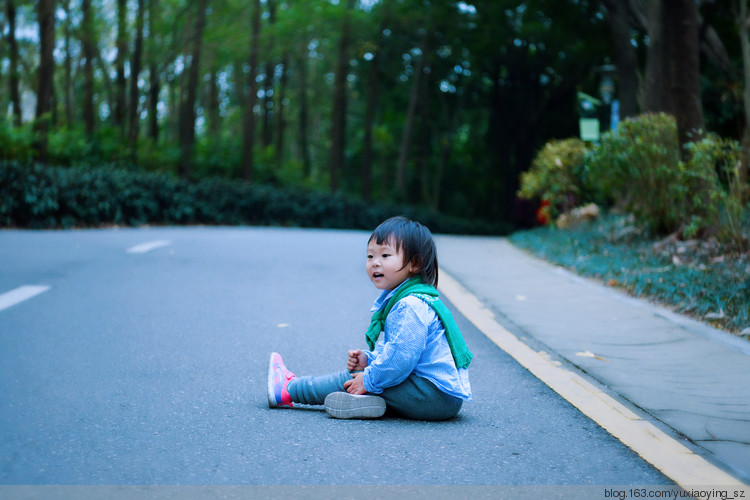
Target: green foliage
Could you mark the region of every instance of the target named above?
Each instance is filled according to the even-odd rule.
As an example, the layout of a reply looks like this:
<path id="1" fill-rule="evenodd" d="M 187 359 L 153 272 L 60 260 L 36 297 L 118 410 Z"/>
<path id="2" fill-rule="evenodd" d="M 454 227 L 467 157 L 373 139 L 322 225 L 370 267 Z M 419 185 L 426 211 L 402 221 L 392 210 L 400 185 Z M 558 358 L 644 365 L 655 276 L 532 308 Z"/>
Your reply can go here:
<path id="1" fill-rule="evenodd" d="M 549 142 L 538 152 L 529 171 L 525 172 L 521 175 L 521 186 L 517 194 L 522 198 L 531 199 L 539 198 L 550 203 L 550 212 L 553 217 L 572 208 L 584 201 L 584 194 L 587 190 L 585 186 L 585 157 L 588 149 L 584 142 L 576 138 L 562 140 L 557 140 Z"/>
<path id="2" fill-rule="evenodd" d="M 499 234 L 509 229 L 479 221 L 454 218 L 417 208 L 370 204 L 344 196 L 297 189 L 285 189 L 214 177 L 191 183 L 164 172 L 144 172 L 111 166 L 94 168 L 84 167 L 47 167 L 4 161 L 0 163 L 0 226 L 40 228 L 63 227 L 94 227 L 111 224 L 123 225 L 162 224 L 284 225 L 289 226 L 371 229 L 388 217 L 399 213 L 419 220 L 436 232 Z"/>
<path id="3" fill-rule="evenodd" d="M 92 147 L 83 128 L 79 126 L 75 128 L 53 128 L 50 132 L 48 140 L 48 153 L 50 162 L 57 165 L 70 165 L 90 156 Z"/>
<path id="4" fill-rule="evenodd" d="M 684 238 L 717 234 L 740 250 L 747 247 L 744 222 L 749 210 L 742 195 L 748 187 L 742 185 L 740 171 L 742 150 L 738 142 L 709 134 L 699 141 L 685 145 L 687 160 L 681 160 L 674 117 L 664 114 L 648 114 L 624 121 L 616 131 L 604 135 L 600 144 L 588 151 L 583 143 L 577 139 L 549 142 L 537 155 L 530 170 L 522 174 L 519 196 L 526 198 L 540 198 L 549 202 L 550 215 L 554 216 L 577 205 L 594 201 L 601 205 L 617 207 L 633 214 L 653 232 L 664 234 L 680 231 Z"/>
<path id="5" fill-rule="evenodd" d="M 715 165 L 724 161 L 721 143 L 713 136 L 696 145 L 688 146 L 693 153 L 687 162 L 681 160 L 675 119 L 668 115 L 661 113 L 644 115 L 624 121 L 616 132 L 605 134 L 600 145 L 589 156 L 587 161 L 590 181 L 599 198 L 610 202 L 632 213 L 653 231 L 662 235 L 680 230 L 688 238 L 704 233 L 717 225 L 721 192 Z"/>
<path id="6" fill-rule="evenodd" d="M 510 238 L 513 243 L 543 258 L 583 275 L 593 277 L 611 285 L 621 288 L 638 297 L 647 297 L 674 307 L 679 311 L 710 321 L 716 326 L 738 333 L 750 324 L 750 281 L 746 279 L 747 256 L 742 254 L 727 254 L 725 249 L 710 240 L 703 241 L 681 242 L 671 239 L 656 241 L 646 236 L 650 232 L 642 230 L 630 217 L 607 215 L 593 223 L 566 229 L 546 227 L 514 233 Z"/>
<path id="7" fill-rule="evenodd" d="M 4 121 L 0 121 L 0 159 L 9 160 L 15 160 L 23 162 L 27 162 L 31 161 L 34 151 L 33 145 L 34 143 L 34 134 L 31 123 L 20 127 L 13 127 Z"/>
<path id="8" fill-rule="evenodd" d="M 589 159 L 590 178 L 597 191 L 632 213 L 656 232 L 667 233 L 677 230 L 689 214 L 685 214 L 686 202 L 689 195 L 685 167 L 681 162 L 676 123 L 673 117 L 661 113 L 643 115 L 623 121 L 615 132 L 604 134 L 601 143 Z"/>
<path id="9" fill-rule="evenodd" d="M 699 142 L 687 145 L 691 155 L 689 172 L 690 190 L 693 195 L 691 200 L 693 211 L 693 223 L 689 228 L 694 227 L 695 223 L 718 227 L 718 234 L 725 241 L 730 242 L 740 250 L 747 249 L 747 239 L 743 233 L 743 222 L 750 208 L 744 202 L 744 191 L 748 187 L 742 185 L 740 173 L 742 154 L 741 146 L 737 141 L 721 138 L 714 134 L 710 134 Z"/>

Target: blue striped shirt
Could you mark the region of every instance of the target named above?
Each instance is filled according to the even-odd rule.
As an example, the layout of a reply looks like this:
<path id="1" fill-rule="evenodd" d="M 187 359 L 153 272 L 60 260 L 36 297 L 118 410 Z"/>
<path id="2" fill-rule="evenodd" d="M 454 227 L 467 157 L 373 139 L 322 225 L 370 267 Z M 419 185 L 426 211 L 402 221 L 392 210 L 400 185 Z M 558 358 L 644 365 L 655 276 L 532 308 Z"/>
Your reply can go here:
<path id="1" fill-rule="evenodd" d="M 471 400 L 472 396 L 467 368 L 457 369 L 446 338 L 444 328 L 433 308 L 423 300 L 413 295 L 409 295 L 396 303 L 386 318 L 384 330 L 373 351 L 366 352 L 369 362 L 364 371 L 363 382 L 365 388 L 369 393 L 380 394 L 384 389 L 400 384 L 412 373 L 433 382 L 441 391 L 464 400 Z M 371 310 L 373 312 L 385 307 L 395 290 L 391 291 L 385 290 L 375 302 Z"/>

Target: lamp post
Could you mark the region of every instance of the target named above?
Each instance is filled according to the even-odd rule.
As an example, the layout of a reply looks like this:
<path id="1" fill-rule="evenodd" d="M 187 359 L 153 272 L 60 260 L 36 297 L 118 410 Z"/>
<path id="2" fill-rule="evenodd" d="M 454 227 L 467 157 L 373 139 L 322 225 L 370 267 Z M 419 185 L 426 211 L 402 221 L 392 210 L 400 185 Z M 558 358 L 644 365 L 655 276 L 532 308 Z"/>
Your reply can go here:
<path id="1" fill-rule="evenodd" d="M 613 99 L 615 94 L 615 87 L 614 76 L 616 73 L 616 67 L 610 64 L 606 64 L 596 68 L 596 72 L 600 74 L 599 92 L 603 103 L 603 111 L 604 117 L 602 130 L 609 130 L 611 127 L 612 119 L 611 115 Z"/>

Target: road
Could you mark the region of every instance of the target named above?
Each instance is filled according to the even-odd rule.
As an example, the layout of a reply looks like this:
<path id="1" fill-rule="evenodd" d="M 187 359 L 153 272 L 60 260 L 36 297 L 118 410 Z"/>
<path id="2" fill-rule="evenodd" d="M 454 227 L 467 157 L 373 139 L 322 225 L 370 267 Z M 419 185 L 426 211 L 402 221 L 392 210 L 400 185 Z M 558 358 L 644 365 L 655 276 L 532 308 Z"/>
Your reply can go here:
<path id="1" fill-rule="evenodd" d="M 324 485 L 328 484 L 573 485 L 665 485 L 669 480 L 530 374 L 459 315 L 458 322 L 475 357 L 470 370 L 474 401 L 465 404 L 458 418 L 434 424 L 389 417 L 378 421 L 338 421 L 316 407 L 268 410 L 265 390 L 268 353 L 278 351 L 297 375 L 321 374 L 344 368 L 347 348 L 363 347 L 370 306 L 378 293 L 364 273 L 367 232 L 261 228 L 204 228 L 200 227 L 53 231 L 0 230 L 0 484 L 174 484 Z M 11 293 L 23 286 L 44 286 L 25 299 Z"/>

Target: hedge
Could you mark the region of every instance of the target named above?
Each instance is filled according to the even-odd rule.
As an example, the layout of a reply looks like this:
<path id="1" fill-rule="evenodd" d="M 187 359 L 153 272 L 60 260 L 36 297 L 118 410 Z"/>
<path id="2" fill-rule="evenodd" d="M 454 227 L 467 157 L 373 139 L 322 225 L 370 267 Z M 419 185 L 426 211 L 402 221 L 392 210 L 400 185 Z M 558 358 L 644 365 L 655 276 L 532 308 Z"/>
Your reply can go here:
<path id="1" fill-rule="evenodd" d="M 221 178 L 209 178 L 191 182 L 163 173 L 147 172 L 116 167 L 54 167 L 0 160 L 0 226 L 24 228 L 64 228 L 121 225 L 136 226 L 149 224 L 164 225 L 262 225 L 333 228 L 372 229 L 388 217 L 399 214 L 418 220 L 435 232 L 471 234 L 508 234 L 511 228 L 494 223 L 446 216 L 421 208 L 370 203 L 336 194 L 280 188 Z"/>

